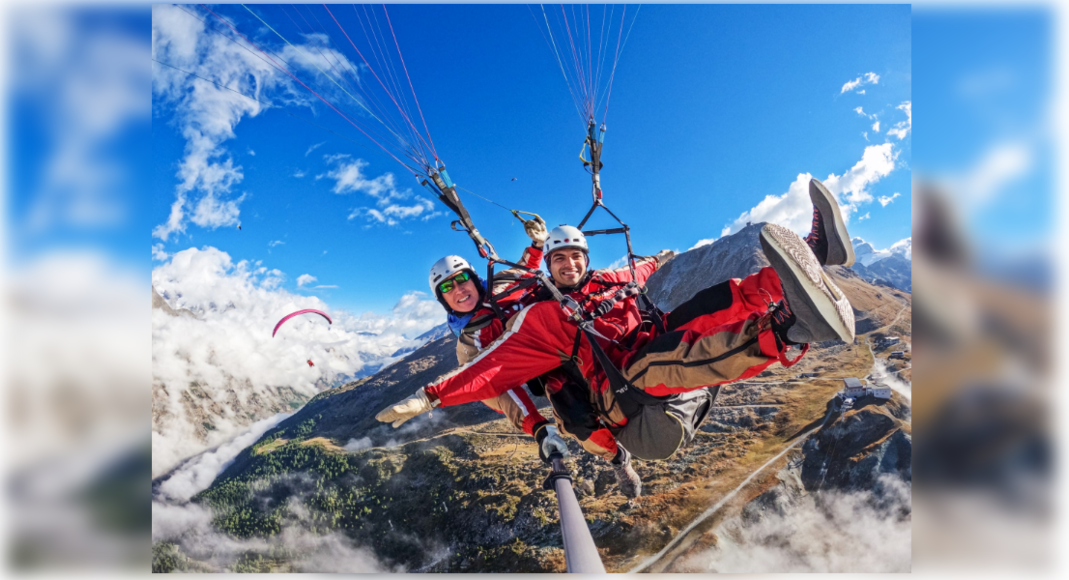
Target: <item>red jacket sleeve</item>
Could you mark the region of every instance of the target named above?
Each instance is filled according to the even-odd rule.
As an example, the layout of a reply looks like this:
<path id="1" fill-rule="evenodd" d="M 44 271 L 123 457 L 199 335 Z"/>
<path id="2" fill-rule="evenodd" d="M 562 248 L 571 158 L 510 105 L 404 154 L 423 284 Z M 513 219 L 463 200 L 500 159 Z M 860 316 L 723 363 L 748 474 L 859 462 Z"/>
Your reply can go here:
<path id="1" fill-rule="evenodd" d="M 526 249 L 519 263 L 533 270 L 540 268 L 543 255 L 543 248 L 537 248 L 530 244 Z"/>
<path id="2" fill-rule="evenodd" d="M 543 249 L 528 245 L 517 263 L 533 270 L 539 268 L 543 253 Z M 518 284 L 520 281 L 510 280 L 506 280 L 500 281 L 496 280 L 492 286 L 492 291 L 495 296 L 503 294 Z M 502 309 L 515 303 L 530 290 L 528 289 L 510 295 L 497 302 Z M 510 268 L 499 273 L 502 274 L 507 274 L 521 278 L 531 278 L 531 274 L 519 268 Z"/>
<path id="3" fill-rule="evenodd" d="M 439 399 L 444 407 L 489 399 L 502 394 L 512 388 L 560 366 L 562 352 L 571 348 L 575 329 L 566 326 L 564 314 L 556 302 L 540 302 L 527 307 L 510 321 L 510 328 L 496 341 L 469 363 L 442 377 L 424 389 L 432 399 Z"/>

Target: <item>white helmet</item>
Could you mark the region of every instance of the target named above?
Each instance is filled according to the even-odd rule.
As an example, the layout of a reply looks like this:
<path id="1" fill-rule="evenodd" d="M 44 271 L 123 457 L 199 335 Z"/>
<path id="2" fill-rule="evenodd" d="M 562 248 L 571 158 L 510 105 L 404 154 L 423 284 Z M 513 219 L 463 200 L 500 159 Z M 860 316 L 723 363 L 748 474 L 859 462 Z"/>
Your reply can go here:
<path id="1" fill-rule="evenodd" d="M 449 255 L 438 260 L 431 268 L 429 276 L 429 283 L 432 294 L 437 295 L 437 285 L 442 281 L 464 270 L 468 270 L 474 273 L 474 269 L 471 266 L 464 258 L 454 255 Z"/>
<path id="2" fill-rule="evenodd" d="M 586 253 L 590 252 L 585 237 L 581 231 L 574 227 L 566 225 L 562 225 L 552 229 L 549 233 L 545 245 L 544 252 L 547 259 L 550 254 L 558 249 L 569 248 L 577 248 Z"/>

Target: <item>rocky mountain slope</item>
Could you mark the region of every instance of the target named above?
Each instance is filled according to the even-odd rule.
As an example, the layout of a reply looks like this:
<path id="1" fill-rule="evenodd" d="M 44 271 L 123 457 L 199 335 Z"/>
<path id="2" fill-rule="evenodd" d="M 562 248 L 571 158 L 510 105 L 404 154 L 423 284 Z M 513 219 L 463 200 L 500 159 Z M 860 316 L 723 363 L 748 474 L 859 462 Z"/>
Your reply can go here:
<path id="1" fill-rule="evenodd" d="M 374 413 L 455 366 L 452 337 L 430 343 L 372 377 L 321 393 L 246 449 L 191 504 L 211 513 L 211 533 L 222 535 L 229 551 L 193 532 L 154 535 L 154 570 L 324 571 L 324 564 L 293 546 L 296 533 L 327 537 L 372 554 L 379 570 L 538 572 L 565 570 L 554 495 L 540 487 L 547 470 L 538 460 L 535 445 L 487 408 L 477 404 L 437 410 L 395 430 L 374 421 Z M 891 335 L 910 340 L 910 294 L 870 284 L 848 269 L 836 268 L 831 272 L 857 310 L 859 338 L 856 343 L 819 345 L 792 369 L 775 365 L 756 379 L 726 387 L 694 442 L 667 461 L 634 463 L 644 483 L 644 496 L 630 501 L 618 492 L 608 463 L 583 453 L 573 440 L 575 488 L 607 570 L 695 571 L 719 569 L 730 537 L 736 542 L 747 534 L 724 532 L 721 526 L 771 505 L 785 514 L 812 508 L 811 503 L 775 499 L 843 492 L 865 493 L 858 506 L 896 501 L 897 517 L 908 522 L 908 507 L 872 482 L 903 481 L 908 489 L 910 446 L 908 396 L 896 392 L 891 402 L 862 401 L 845 413 L 834 412 L 829 403 L 842 385 L 841 378 L 869 376 L 877 368 L 908 380 L 909 360 L 888 360 L 886 351 L 869 348 L 870 338 Z M 744 276 L 765 264 L 756 240 L 757 224 L 715 243 L 678 256 L 649 281 L 650 293 L 663 309 L 671 309 L 695 291 L 729 277 Z M 908 560 L 891 562 L 889 570 L 908 571 Z"/>

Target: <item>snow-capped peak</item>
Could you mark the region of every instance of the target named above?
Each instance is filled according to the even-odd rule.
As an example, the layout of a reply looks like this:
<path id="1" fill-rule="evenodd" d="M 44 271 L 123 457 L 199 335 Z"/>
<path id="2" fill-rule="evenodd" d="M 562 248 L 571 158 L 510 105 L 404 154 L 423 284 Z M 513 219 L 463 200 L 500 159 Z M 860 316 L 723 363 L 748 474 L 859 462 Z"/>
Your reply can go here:
<path id="1" fill-rule="evenodd" d="M 911 238 L 907 238 L 895 243 L 888 249 L 882 249 L 878 250 L 870 243 L 859 237 L 856 237 L 851 240 L 855 251 L 856 262 L 868 266 L 876 262 L 895 255 L 911 261 Z"/>

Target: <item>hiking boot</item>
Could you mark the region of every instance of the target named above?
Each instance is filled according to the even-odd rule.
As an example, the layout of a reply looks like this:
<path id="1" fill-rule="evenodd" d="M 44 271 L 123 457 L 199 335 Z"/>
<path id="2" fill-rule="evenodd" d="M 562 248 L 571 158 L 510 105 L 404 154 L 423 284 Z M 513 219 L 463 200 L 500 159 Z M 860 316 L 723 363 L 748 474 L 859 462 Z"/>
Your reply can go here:
<path id="1" fill-rule="evenodd" d="M 627 497 L 634 498 L 641 495 L 642 484 L 640 478 L 631 465 L 631 454 L 621 446 L 616 456 L 611 462 L 618 486 L 621 493 Z"/>
<path id="2" fill-rule="evenodd" d="M 792 343 L 799 344 L 825 341 L 838 339 L 848 343 L 853 341 L 855 335 L 853 310 L 848 299 L 827 275 L 810 249 L 799 237 L 787 228 L 774 224 L 766 224 L 761 230 L 760 239 L 765 255 L 779 276 L 785 299 L 787 310 L 795 319 L 783 335 Z"/>
<path id="3" fill-rule="evenodd" d="M 835 199 L 819 180 L 811 179 L 809 186 L 810 196 L 814 206 L 812 226 L 810 234 L 804 239 L 822 266 L 837 265 L 850 266 L 855 262 L 855 256 L 851 241 L 837 203 Z"/>

